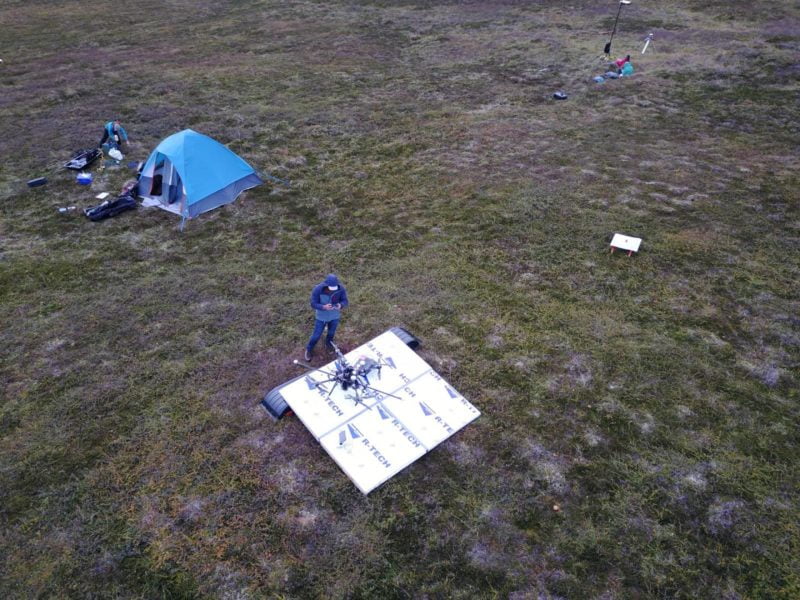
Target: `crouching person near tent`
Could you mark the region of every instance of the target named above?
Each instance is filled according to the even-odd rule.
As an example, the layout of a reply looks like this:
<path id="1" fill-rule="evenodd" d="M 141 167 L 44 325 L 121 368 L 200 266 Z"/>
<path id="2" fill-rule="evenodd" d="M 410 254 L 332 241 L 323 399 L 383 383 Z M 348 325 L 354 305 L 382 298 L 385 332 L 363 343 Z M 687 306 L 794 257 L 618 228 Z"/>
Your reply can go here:
<path id="1" fill-rule="evenodd" d="M 342 308 L 348 306 L 348 300 L 345 288 L 340 283 L 335 274 L 329 274 L 324 281 L 313 288 L 310 300 L 311 307 L 315 309 L 315 328 L 306 347 L 304 357 L 306 361 L 310 361 L 313 355 L 314 347 L 322 336 L 324 330 L 327 325 L 326 346 L 331 349 L 335 333 L 338 326 Z"/>
<path id="2" fill-rule="evenodd" d="M 108 142 L 108 150 L 115 148 L 119 149 L 122 143 L 127 144 L 128 142 L 128 135 L 126 131 L 122 126 L 119 120 L 114 120 L 106 123 L 104 127 L 104 135 L 97 146 L 101 147 Z"/>

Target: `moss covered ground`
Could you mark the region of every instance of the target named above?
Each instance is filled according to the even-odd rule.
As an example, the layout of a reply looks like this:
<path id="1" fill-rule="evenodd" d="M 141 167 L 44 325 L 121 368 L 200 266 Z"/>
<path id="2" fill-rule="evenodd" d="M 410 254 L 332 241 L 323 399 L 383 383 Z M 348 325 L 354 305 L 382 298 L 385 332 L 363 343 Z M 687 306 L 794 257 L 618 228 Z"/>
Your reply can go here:
<path id="1" fill-rule="evenodd" d="M 795 2 L 666 0 L 625 6 L 613 44 L 614 55 L 633 54 L 634 77 L 594 84 L 617 5 L 587 2 L 297 0 L 120 2 L 5 0 L 0 16 L 0 490 L 0 595 L 4 598 L 417 598 L 611 599 L 688 598 L 791 600 L 800 597 L 800 490 L 798 417 L 800 348 L 799 80 L 800 12 Z M 294 417 L 272 422 L 258 403 L 265 392 L 293 376 L 312 324 L 309 289 L 331 270 L 340 275 L 352 300 L 337 337 L 349 348 L 400 324 L 422 339 L 421 355 L 483 412 L 476 421 L 365 498 Z M 162 138 L 187 126 L 219 139 L 261 170 L 292 180 L 291 188 L 266 184 L 180 228 L 174 214 L 143 208 L 97 224 L 57 207 L 93 205 L 98 191 L 117 191 L 133 173 L 124 166 L 98 169 L 88 190 L 59 167 L 74 150 L 95 144 L 104 122 L 116 115 L 133 137 L 125 160 L 142 161 Z M 614 231 L 644 238 L 634 257 L 607 251 Z M 28 189 L 25 180 L 46 175 L 48 185 Z M 643 38 L 652 31 L 655 39 L 642 56 Z"/>

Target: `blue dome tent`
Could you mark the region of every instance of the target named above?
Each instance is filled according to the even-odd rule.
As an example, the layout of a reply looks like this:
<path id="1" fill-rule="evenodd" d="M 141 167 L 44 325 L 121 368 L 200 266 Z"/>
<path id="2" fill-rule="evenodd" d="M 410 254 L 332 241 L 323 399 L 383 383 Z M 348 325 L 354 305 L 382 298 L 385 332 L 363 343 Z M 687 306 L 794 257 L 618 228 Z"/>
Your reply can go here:
<path id="1" fill-rule="evenodd" d="M 193 218 L 202 213 L 235 200 L 242 191 L 260 185 L 263 181 L 248 163 L 222 144 L 211 138 L 187 128 L 170 136 L 160 142 L 144 164 L 139 179 L 139 194 L 143 199 L 143 205 L 155 205 L 182 216 L 184 220 Z"/>

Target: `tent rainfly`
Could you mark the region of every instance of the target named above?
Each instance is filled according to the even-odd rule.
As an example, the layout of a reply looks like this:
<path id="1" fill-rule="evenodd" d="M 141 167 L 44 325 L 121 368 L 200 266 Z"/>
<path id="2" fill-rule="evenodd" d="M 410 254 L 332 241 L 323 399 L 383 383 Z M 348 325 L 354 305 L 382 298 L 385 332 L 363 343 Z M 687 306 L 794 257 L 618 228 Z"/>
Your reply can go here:
<path id="1" fill-rule="evenodd" d="M 184 220 L 193 218 L 204 212 L 234 201 L 242 191 L 260 185 L 263 181 L 249 164 L 227 147 L 213 139 L 187 128 L 162 140 L 149 156 L 142 169 L 139 180 L 139 194 L 147 204 L 156 205 L 182 216 Z"/>

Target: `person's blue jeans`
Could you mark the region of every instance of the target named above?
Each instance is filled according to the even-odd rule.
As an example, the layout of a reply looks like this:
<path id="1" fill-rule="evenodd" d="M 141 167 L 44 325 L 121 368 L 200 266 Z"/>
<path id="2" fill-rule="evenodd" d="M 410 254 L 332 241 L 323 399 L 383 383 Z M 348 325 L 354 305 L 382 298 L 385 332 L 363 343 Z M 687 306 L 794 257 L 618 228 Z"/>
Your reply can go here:
<path id="1" fill-rule="evenodd" d="M 315 322 L 315 327 L 306 349 L 310 352 L 312 351 L 319 340 L 321 338 L 326 325 L 328 329 L 327 328 L 326 344 L 329 344 L 333 341 L 335 333 L 339 323 L 339 319 L 328 321 L 322 321 L 317 319 Z"/>

